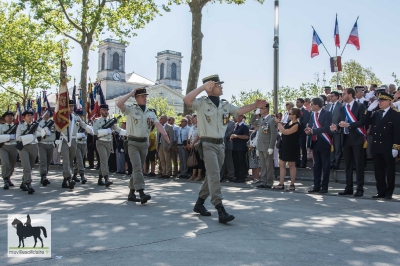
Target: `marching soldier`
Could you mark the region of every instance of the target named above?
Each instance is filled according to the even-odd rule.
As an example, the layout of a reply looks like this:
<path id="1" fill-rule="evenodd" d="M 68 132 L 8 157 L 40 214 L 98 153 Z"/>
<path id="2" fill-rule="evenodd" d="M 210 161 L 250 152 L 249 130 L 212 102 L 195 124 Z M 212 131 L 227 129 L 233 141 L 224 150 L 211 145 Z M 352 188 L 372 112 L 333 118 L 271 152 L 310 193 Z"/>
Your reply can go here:
<path id="1" fill-rule="evenodd" d="M 62 188 L 67 188 L 74 189 L 75 183 L 81 181 L 77 178 L 71 179 L 73 168 L 73 162 L 77 149 L 77 136 L 79 127 L 85 128 L 86 131 L 90 133 L 93 129 L 88 125 L 78 116 L 73 113 L 74 105 L 73 100 L 69 100 L 70 116 L 69 126 L 61 132 L 60 136 L 60 140 L 56 141 L 58 145 L 58 151 L 61 152 L 63 168 L 63 175 L 64 179 L 62 184 Z"/>
<path id="2" fill-rule="evenodd" d="M 135 190 L 139 192 L 141 205 L 145 203 L 152 198 L 150 195 L 144 193 L 145 185 L 143 176 L 142 167 L 145 161 L 149 146 L 148 136 L 153 125 L 157 127 L 158 132 L 162 134 L 167 142 L 171 143 L 163 127 L 159 122 L 156 115 L 156 111 L 153 109 L 149 109 L 146 107 L 147 99 L 147 90 L 144 88 L 138 88 L 124 96 L 117 102 L 117 105 L 122 112 L 126 115 L 126 132 L 128 140 L 128 152 L 132 165 L 133 170 L 129 184 L 130 192 L 128 196 L 128 201 L 133 201 L 140 202 L 136 199 Z M 125 102 L 132 97 L 136 99 L 137 104 L 133 105 L 125 105 Z"/>
<path id="3" fill-rule="evenodd" d="M 202 147 L 202 152 L 200 147 L 200 155 L 204 161 L 207 174 L 205 181 L 203 183 L 199 193 L 199 197 L 194 207 L 193 211 L 204 216 L 210 216 L 211 214 L 204 206 L 204 201 L 211 194 L 211 202 L 218 211 L 220 223 L 225 223 L 231 221 L 236 217 L 229 215 L 225 210 L 222 204 L 222 199 L 220 179 L 220 173 L 224 160 L 225 149 L 223 140 L 230 115 L 235 117 L 239 114 L 244 114 L 258 108 L 266 106 L 266 100 L 256 100 L 256 102 L 239 108 L 220 98 L 223 93 L 221 82 L 218 75 L 213 75 L 203 79 L 203 85 L 186 95 L 183 100 L 185 104 L 198 114 L 198 127 L 200 139 Z M 204 90 L 208 96 L 204 96 L 198 99 L 194 98 Z"/>
<path id="4" fill-rule="evenodd" d="M 371 150 L 372 152 L 377 190 L 377 194 L 371 198 L 386 198 L 387 200 L 391 200 L 395 185 L 395 159 L 397 156 L 400 149 L 400 114 L 397 110 L 390 108 L 391 100 L 393 100 L 393 96 L 385 92 L 381 92 L 378 97 L 378 101 L 373 102 L 369 107 L 366 113 L 366 122 L 370 127 L 370 132 L 373 137 Z M 379 105 L 380 110 L 373 113 L 371 112 Z"/>
<path id="5" fill-rule="evenodd" d="M 84 160 L 87 150 L 87 136 L 85 132 L 85 128 L 79 127 L 77 135 L 77 147 L 76 160 L 74 169 L 74 173 L 73 180 L 78 180 L 77 176 L 78 172 L 81 178 L 81 182 L 82 184 L 86 184 L 87 180 L 84 175 L 85 164 Z M 77 114 L 83 121 L 83 112 L 82 110 L 78 110 L 74 113 Z"/>
<path id="6" fill-rule="evenodd" d="M 39 166 L 41 178 L 40 182 L 43 186 L 47 186 L 50 182 L 47 177 L 51 160 L 52 160 L 53 151 L 54 147 L 54 142 L 56 139 L 56 134 L 55 129 L 54 122 L 50 117 L 49 112 L 47 112 L 47 108 L 42 108 L 42 113 L 46 112 L 44 115 L 42 121 L 40 121 L 39 126 L 47 131 L 50 131 L 50 135 L 42 137 L 38 143 L 39 153 Z"/>
<path id="7" fill-rule="evenodd" d="M 15 164 L 17 159 L 17 150 L 15 146 L 16 144 L 15 136 L 17 127 L 19 125 L 14 125 L 13 122 L 14 113 L 8 110 L 2 116 L 6 123 L 0 125 L 0 157 L 2 165 L 1 167 L 3 180 L 4 180 L 4 184 L 3 188 L 8 190 L 10 186 L 14 186 L 10 178 L 14 171 Z"/>
<path id="8" fill-rule="evenodd" d="M 100 166 L 99 170 L 99 174 L 98 185 L 99 185 L 108 187 L 114 183 L 108 179 L 109 171 L 108 162 L 110 155 L 113 151 L 113 136 L 112 134 L 113 130 L 118 132 L 122 136 L 126 135 L 126 131 L 120 128 L 116 125 L 117 119 L 114 118 L 107 120 L 109 113 L 108 111 L 109 109 L 107 104 L 100 104 L 100 110 L 101 116 L 94 121 L 93 126 L 93 130 L 94 134 L 98 137 L 96 144 L 100 159 L 98 158 Z M 105 182 L 101 181 L 103 177 Z"/>
<path id="9" fill-rule="evenodd" d="M 22 183 L 23 181 L 22 190 L 24 191 L 28 191 L 28 194 L 33 194 L 35 190 L 32 187 L 31 183 L 32 181 L 31 174 L 33 166 L 38 155 L 38 136 L 50 136 L 51 132 L 38 126 L 38 122 L 32 122 L 33 118 L 33 111 L 23 111 L 25 112 L 21 115 L 24 116 L 25 123 L 18 125 L 16 134 L 17 146 L 18 151 L 23 169 Z"/>

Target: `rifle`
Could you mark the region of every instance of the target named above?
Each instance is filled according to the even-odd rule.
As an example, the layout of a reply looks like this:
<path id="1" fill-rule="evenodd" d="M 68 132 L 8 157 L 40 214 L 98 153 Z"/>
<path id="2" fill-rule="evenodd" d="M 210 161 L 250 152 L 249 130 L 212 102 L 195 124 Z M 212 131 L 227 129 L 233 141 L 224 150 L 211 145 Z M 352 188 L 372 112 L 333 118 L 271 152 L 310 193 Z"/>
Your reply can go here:
<path id="1" fill-rule="evenodd" d="M 80 127 L 79 126 L 78 133 L 83 133 L 87 131 L 83 128 L 81 127 Z M 79 139 L 77 140 L 80 141 L 83 139 L 81 138 Z"/>
<path id="2" fill-rule="evenodd" d="M 102 127 L 102 129 L 106 129 L 110 128 L 115 125 L 116 122 L 117 124 L 118 120 L 119 119 L 123 116 L 121 115 L 119 115 L 116 119 L 115 117 L 106 122 Z M 98 136 L 97 138 L 97 135 L 94 136 L 97 141 Z"/>
<path id="3" fill-rule="evenodd" d="M 48 127 L 49 130 L 51 130 L 51 128 L 54 124 L 54 120 L 49 120 L 44 126 L 44 127 Z M 46 135 L 42 138 L 45 139 L 46 139 Z"/>
<path id="4" fill-rule="evenodd" d="M 17 131 L 18 124 L 14 124 L 13 126 L 3 133 L 4 134 L 8 134 L 12 135 L 11 134 L 15 135 L 16 133 L 16 129 Z M 0 148 L 2 148 L 4 144 L 5 143 L 0 143 Z"/>
<path id="5" fill-rule="evenodd" d="M 31 126 L 30 129 L 28 124 L 28 129 L 25 130 L 21 135 L 21 136 L 35 133 L 35 132 L 39 126 L 39 124 L 43 118 L 47 113 L 49 111 L 46 111 L 41 117 L 30 125 Z M 17 141 L 16 147 L 18 150 L 22 150 L 23 148 L 23 146 L 22 141 Z"/>

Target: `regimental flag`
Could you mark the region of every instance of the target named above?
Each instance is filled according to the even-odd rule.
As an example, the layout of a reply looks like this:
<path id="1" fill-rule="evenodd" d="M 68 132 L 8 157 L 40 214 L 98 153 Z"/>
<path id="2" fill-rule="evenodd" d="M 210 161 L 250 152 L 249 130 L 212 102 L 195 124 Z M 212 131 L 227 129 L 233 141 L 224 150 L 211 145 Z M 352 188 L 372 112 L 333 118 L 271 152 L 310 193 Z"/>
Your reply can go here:
<path id="1" fill-rule="evenodd" d="M 19 124 L 22 120 L 22 114 L 20 106 L 20 105 L 19 101 L 16 105 L 16 111 L 14 119 L 14 124 Z"/>
<path id="2" fill-rule="evenodd" d="M 315 57 L 315 56 L 319 55 L 319 51 L 318 46 L 323 43 L 322 42 L 315 30 L 313 30 L 312 48 L 311 51 L 311 58 Z"/>
<path id="3" fill-rule="evenodd" d="M 102 91 L 101 84 L 99 83 L 95 85 L 94 90 L 95 102 L 94 107 L 89 117 L 90 120 L 100 117 L 100 105 L 106 103 L 104 95 Z"/>
<path id="4" fill-rule="evenodd" d="M 79 88 L 78 99 L 76 103 L 76 109 L 78 110 L 82 110 L 83 112 L 82 101 L 82 90 L 83 89 Z"/>
<path id="5" fill-rule="evenodd" d="M 58 97 L 58 100 L 56 104 L 56 111 L 54 115 L 54 119 L 55 125 L 58 131 L 62 131 L 68 127 L 70 123 L 69 100 L 68 90 L 67 83 L 68 80 L 67 75 L 67 66 L 64 59 L 61 60 L 60 79 L 60 85 Z"/>
<path id="6" fill-rule="evenodd" d="M 335 46 L 339 48 L 340 48 L 340 42 L 339 29 L 338 24 L 337 13 L 336 15 L 335 27 L 334 34 Z"/>
<path id="7" fill-rule="evenodd" d="M 74 106 L 74 112 L 78 111 L 77 110 L 76 101 L 76 85 L 74 85 L 72 94 L 72 98 Z"/>
<path id="8" fill-rule="evenodd" d="M 338 72 L 342 71 L 342 69 L 341 56 L 334 56 L 336 57 L 331 57 L 330 60 L 331 72 Z"/>
<path id="9" fill-rule="evenodd" d="M 53 113 L 49 102 L 47 98 L 46 91 L 43 91 L 43 106 L 47 107 L 48 113 L 49 111 L 49 116 L 52 117 L 53 115 Z"/>
<path id="10" fill-rule="evenodd" d="M 357 25 L 358 18 L 354 25 L 347 42 L 347 44 L 351 44 L 355 46 L 358 49 L 356 50 L 360 50 L 360 45 L 358 31 L 358 23 Z"/>
<path id="11" fill-rule="evenodd" d="M 34 117 L 35 120 L 39 119 L 39 116 L 40 118 L 42 108 L 41 103 L 41 97 L 38 97 L 36 101 L 36 111 Z"/>
<path id="12" fill-rule="evenodd" d="M 86 104 L 86 112 L 88 116 L 89 120 L 90 119 L 90 115 L 94 107 L 94 102 L 93 89 L 93 85 L 94 84 L 90 83 L 88 85 L 88 91 L 89 95 L 88 100 Z"/>

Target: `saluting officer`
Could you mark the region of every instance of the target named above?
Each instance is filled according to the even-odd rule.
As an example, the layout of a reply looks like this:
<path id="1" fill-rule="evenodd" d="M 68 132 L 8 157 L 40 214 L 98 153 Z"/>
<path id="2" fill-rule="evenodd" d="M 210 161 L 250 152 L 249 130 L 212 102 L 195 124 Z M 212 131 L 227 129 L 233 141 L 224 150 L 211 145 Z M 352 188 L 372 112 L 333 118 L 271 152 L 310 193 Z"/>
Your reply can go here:
<path id="1" fill-rule="evenodd" d="M 64 179 L 62 184 L 62 188 L 67 188 L 74 189 L 75 183 L 81 181 L 77 178 L 71 179 L 73 168 L 73 162 L 77 149 L 77 138 L 78 128 L 80 127 L 84 128 L 88 133 L 92 132 L 92 128 L 88 125 L 78 116 L 74 115 L 74 104 L 73 100 L 69 100 L 70 116 L 69 126 L 62 131 L 60 135 L 60 140 L 56 141 L 58 145 L 58 151 L 61 152 L 62 157 L 63 171 L 63 175 Z"/>
<path id="2" fill-rule="evenodd" d="M 81 178 L 81 182 L 82 184 L 86 184 L 87 180 L 84 175 L 85 171 L 85 164 L 84 160 L 87 150 L 87 136 L 85 128 L 79 127 L 77 135 L 77 150 L 75 160 L 76 160 L 74 168 L 74 172 L 73 179 L 77 179 L 78 172 Z M 82 110 L 78 110 L 74 113 L 77 115 L 83 120 L 83 112 Z"/>
<path id="3" fill-rule="evenodd" d="M 22 180 L 23 183 L 22 188 L 23 191 L 28 191 L 28 194 L 33 194 L 35 190 L 32 187 L 31 183 L 32 181 L 31 174 L 33 166 L 38 155 L 38 142 L 37 138 L 42 137 L 46 135 L 49 136 L 49 131 L 38 126 L 35 132 L 30 133 L 30 130 L 33 126 L 33 111 L 24 111 L 22 115 L 24 117 L 25 123 L 18 125 L 16 135 L 16 139 L 18 142 L 22 142 L 23 148 L 20 150 L 18 150 L 19 155 L 23 169 L 23 173 Z"/>
<path id="4" fill-rule="evenodd" d="M 225 150 L 223 139 L 230 116 L 236 117 L 239 114 L 244 114 L 258 108 L 266 106 L 266 100 L 256 100 L 256 102 L 239 108 L 220 98 L 223 93 L 221 82 L 218 75 L 213 75 L 203 79 L 203 85 L 186 95 L 183 100 L 186 105 L 193 108 L 191 109 L 197 112 L 198 116 L 197 124 L 202 148 L 202 154 L 200 154 L 204 161 L 207 174 L 199 193 L 199 197 L 194 207 L 193 211 L 205 216 L 211 215 L 204 206 L 204 201 L 211 194 L 211 202 L 218 211 L 220 223 L 225 223 L 231 221 L 236 217 L 229 215 L 225 210 L 222 204 L 222 199 L 220 179 L 220 173 L 224 160 Z M 208 96 L 204 96 L 196 99 L 196 96 L 205 90 Z"/>
<path id="5" fill-rule="evenodd" d="M 38 144 L 39 152 L 39 166 L 41 178 L 40 182 L 43 186 L 47 186 L 50 182 L 47 177 L 49 169 L 50 164 L 52 159 L 54 146 L 54 142 L 56 139 L 56 134 L 55 129 L 54 122 L 50 117 L 50 112 L 44 113 L 49 110 L 44 107 L 42 110 L 42 116 L 44 112 L 43 121 L 40 121 L 39 126 L 45 129 L 46 133 L 50 131 L 50 135 L 46 135 L 42 138 L 40 140 Z"/>
<path id="6" fill-rule="evenodd" d="M 397 156 L 400 149 L 400 114 L 397 110 L 390 107 L 393 96 L 385 92 L 381 92 L 378 97 L 378 100 L 372 103 L 369 107 L 366 113 L 366 120 L 370 127 L 370 132 L 373 138 L 371 150 L 373 159 L 376 183 L 377 194 L 371 198 L 385 198 L 389 200 L 392 199 L 392 195 L 395 187 L 395 159 Z M 373 113 L 371 112 L 379 105 L 380 110 Z"/>
<path id="7" fill-rule="evenodd" d="M 4 180 L 4 184 L 3 188 L 8 190 L 10 186 L 14 186 L 10 178 L 14 171 L 15 164 L 17 159 L 17 150 L 15 146 L 16 145 L 15 134 L 17 125 L 14 125 L 13 121 L 14 113 L 8 110 L 2 116 L 6 123 L 0 125 L 0 157 L 2 165 L 1 167 L 3 180 Z"/>
<path id="8" fill-rule="evenodd" d="M 109 109 L 107 104 L 100 104 L 100 110 L 101 116 L 94 121 L 93 126 L 93 131 L 95 136 L 96 134 L 98 138 L 96 142 L 96 146 L 98 151 L 100 164 L 99 173 L 98 185 L 104 185 L 108 187 L 114 183 L 108 179 L 109 169 L 108 162 L 110 155 L 113 151 L 113 136 L 112 134 L 113 130 L 118 132 L 121 136 L 126 135 L 126 131 L 120 128 L 115 124 L 110 128 L 105 129 L 102 127 L 111 121 L 107 119 L 109 113 Z M 102 180 L 103 176 L 104 177 L 105 184 Z"/>
<path id="9" fill-rule="evenodd" d="M 149 133 L 153 125 L 155 125 L 159 133 L 161 133 L 167 142 L 174 141 L 169 139 L 163 127 L 159 122 L 156 115 L 156 111 L 153 109 L 149 109 L 146 107 L 147 99 L 147 90 L 144 88 L 138 88 L 124 96 L 117 102 L 117 105 L 122 112 L 126 115 L 126 131 L 128 138 L 128 152 L 132 165 L 133 170 L 129 184 L 130 192 L 128 196 L 128 201 L 134 201 L 138 202 L 140 200 L 136 200 L 135 190 L 139 192 L 141 205 L 145 203 L 152 198 L 144 193 L 145 186 L 142 169 L 143 164 L 145 161 L 149 146 L 149 141 L 148 139 Z M 130 97 L 134 97 L 137 103 L 133 105 L 125 105 L 125 103 Z"/>

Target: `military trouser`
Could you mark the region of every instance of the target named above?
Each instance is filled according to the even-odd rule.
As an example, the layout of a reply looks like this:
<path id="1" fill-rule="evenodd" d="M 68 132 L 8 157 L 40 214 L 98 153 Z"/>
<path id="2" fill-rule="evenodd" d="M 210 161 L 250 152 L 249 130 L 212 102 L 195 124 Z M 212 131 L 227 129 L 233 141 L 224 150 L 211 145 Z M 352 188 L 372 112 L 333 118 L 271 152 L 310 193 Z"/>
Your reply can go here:
<path id="1" fill-rule="evenodd" d="M 49 142 L 51 143 L 40 143 L 38 144 L 39 154 L 39 166 L 40 174 L 41 176 L 46 175 L 48 174 L 50 163 L 52 158 L 54 146 L 53 148 L 53 142 Z"/>
<path id="2" fill-rule="evenodd" d="M 271 185 L 272 187 L 274 180 L 274 163 L 273 158 L 274 160 L 274 154 L 270 155 L 265 151 L 259 151 L 260 169 L 261 167 L 260 179 L 264 185 Z"/>
<path id="3" fill-rule="evenodd" d="M 31 183 L 32 179 L 31 178 L 31 174 L 33 166 L 38 155 L 38 145 L 36 144 L 28 144 L 24 146 L 22 150 L 18 151 L 20 157 L 21 163 L 23 170 L 22 182 L 26 184 L 27 184 Z"/>
<path id="4" fill-rule="evenodd" d="M 129 184 L 129 188 L 137 190 L 143 189 L 146 187 L 145 186 L 142 169 L 144 163 L 147 155 L 149 144 L 148 142 L 144 142 L 128 141 L 128 151 L 129 157 L 131 161 L 133 170 Z"/>
<path id="5" fill-rule="evenodd" d="M 70 178 L 72 175 L 73 166 L 73 162 L 77 149 L 77 143 L 76 139 L 72 139 L 71 143 L 71 147 L 68 146 L 67 141 L 68 140 L 64 139 L 62 144 L 61 151 L 63 170 L 63 177 L 66 178 Z"/>
<path id="6" fill-rule="evenodd" d="M 97 140 L 96 145 L 98 152 L 100 158 L 98 158 L 99 162 L 100 162 L 99 175 L 105 177 L 103 176 L 108 176 L 109 172 L 108 161 L 111 154 L 113 150 L 113 144 L 111 140 L 109 141 Z"/>
<path id="7" fill-rule="evenodd" d="M 10 178 L 14 171 L 14 169 L 16 162 L 18 153 L 16 148 L 15 145 L 8 145 L 4 144 L 2 148 L 0 148 L 0 157 L 2 165 L 1 166 L 3 179 L 8 178 Z"/>
<path id="8" fill-rule="evenodd" d="M 84 174 L 85 165 L 84 160 L 87 150 L 87 144 L 85 143 L 78 143 L 77 145 L 76 160 L 74 168 L 74 174 Z"/>
<path id="9" fill-rule="evenodd" d="M 205 166 L 206 172 L 206 177 L 203 183 L 199 193 L 199 198 L 206 199 L 211 194 L 211 203 L 215 206 L 222 203 L 222 199 L 220 177 L 220 173 L 222 166 L 224 162 L 225 150 L 224 144 L 215 144 L 207 142 L 202 142 L 203 152 L 203 158 Z"/>

